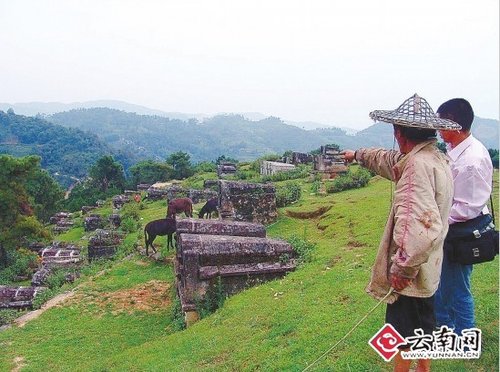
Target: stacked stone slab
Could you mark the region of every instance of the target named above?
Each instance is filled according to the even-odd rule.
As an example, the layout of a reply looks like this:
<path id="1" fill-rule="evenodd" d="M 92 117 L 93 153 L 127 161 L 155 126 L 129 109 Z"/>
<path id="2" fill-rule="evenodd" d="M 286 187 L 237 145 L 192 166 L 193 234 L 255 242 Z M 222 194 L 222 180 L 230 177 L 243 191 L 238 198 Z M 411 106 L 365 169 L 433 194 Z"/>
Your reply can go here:
<path id="1" fill-rule="evenodd" d="M 109 214 L 108 220 L 111 225 L 115 228 L 118 228 L 121 224 L 121 218 L 119 214 L 114 213 L 110 215 Z"/>
<path id="2" fill-rule="evenodd" d="M 114 256 L 117 251 L 119 246 L 123 240 L 123 235 L 115 231 L 106 230 L 98 229 L 94 236 L 90 237 L 88 245 L 88 255 L 89 261 L 100 258 L 110 258 Z"/>
<path id="3" fill-rule="evenodd" d="M 55 216 L 50 217 L 49 222 L 50 224 L 54 224 L 53 231 L 57 233 L 68 231 L 73 225 L 74 224 L 71 218 L 72 217 L 71 213 L 65 212 L 59 212 L 54 215 Z"/>
<path id="4" fill-rule="evenodd" d="M 223 293 L 227 296 L 234 294 L 257 283 L 281 277 L 295 268 L 295 253 L 289 243 L 280 240 L 266 238 L 265 227 L 261 224 L 233 221 L 192 219 L 178 219 L 177 224 L 177 254 L 174 262 L 178 294 L 181 301 L 182 309 L 185 313 L 188 324 L 197 310 L 195 304 L 204 299 L 207 293 L 213 292 L 219 282 L 222 286 Z"/>
<path id="5" fill-rule="evenodd" d="M 227 176 L 233 175 L 237 172 L 237 168 L 235 163 L 226 162 L 219 164 L 217 167 L 217 174 L 219 178 L 223 178 Z"/>
<path id="6" fill-rule="evenodd" d="M 42 287 L 22 287 L 0 286 L 0 309 L 24 309 L 32 307 L 34 298 L 42 291 L 46 289 Z"/>
<path id="7" fill-rule="evenodd" d="M 244 221 L 268 224 L 274 222 L 277 218 L 277 213 L 275 187 L 271 184 L 261 184 L 236 181 L 219 180 L 219 212 L 221 219 L 229 219 L 237 221 Z"/>
<path id="8" fill-rule="evenodd" d="M 114 209 L 121 209 L 122 206 L 126 203 L 130 201 L 131 199 L 128 195 L 122 194 L 120 195 L 116 195 L 112 197 L 112 205 Z"/>
<path id="9" fill-rule="evenodd" d="M 343 158 L 341 156 L 339 151 L 335 148 L 327 146 L 321 146 L 320 150 L 320 154 L 314 157 L 314 164 L 313 168 L 314 172 L 321 175 L 325 179 L 335 178 L 339 174 L 346 173 L 348 169 L 344 162 Z"/>
<path id="10" fill-rule="evenodd" d="M 79 268 L 83 263 L 83 258 L 81 254 L 81 247 L 65 242 L 52 242 L 52 244 L 43 248 L 43 249 L 38 250 L 38 254 L 41 260 L 41 266 L 34 274 L 31 281 L 32 286 L 40 286 L 45 285 L 48 278 L 55 269 L 66 269 L 73 272 Z"/>
<path id="11" fill-rule="evenodd" d="M 139 184 L 136 186 L 137 190 L 138 191 L 147 191 L 151 186 L 151 184 Z"/>
<path id="12" fill-rule="evenodd" d="M 209 189 L 199 190 L 194 189 L 190 189 L 188 193 L 188 196 L 192 201 L 195 205 L 196 204 L 203 201 L 207 201 L 210 199 L 219 197 L 218 196 L 218 192 Z"/>
<path id="13" fill-rule="evenodd" d="M 186 197 L 188 196 L 188 190 L 180 186 L 176 185 L 173 185 L 167 188 L 167 199 L 170 201 L 174 199 Z"/>
<path id="14" fill-rule="evenodd" d="M 281 172 L 285 172 L 294 170 L 296 168 L 295 165 L 282 162 L 264 161 L 261 162 L 260 173 L 262 175 L 273 175 Z"/>
<path id="15" fill-rule="evenodd" d="M 151 187 L 147 189 L 147 199 L 155 201 L 155 200 L 159 200 L 166 199 L 167 197 L 167 193 L 168 193 L 166 189 L 160 188 Z"/>
<path id="16" fill-rule="evenodd" d="M 82 206 L 81 209 L 82 215 L 84 215 L 97 208 L 97 206 Z"/>
<path id="17" fill-rule="evenodd" d="M 84 218 L 84 230 L 88 232 L 89 231 L 93 231 L 104 227 L 104 222 L 101 216 L 96 214 L 92 214 L 89 216 Z"/>

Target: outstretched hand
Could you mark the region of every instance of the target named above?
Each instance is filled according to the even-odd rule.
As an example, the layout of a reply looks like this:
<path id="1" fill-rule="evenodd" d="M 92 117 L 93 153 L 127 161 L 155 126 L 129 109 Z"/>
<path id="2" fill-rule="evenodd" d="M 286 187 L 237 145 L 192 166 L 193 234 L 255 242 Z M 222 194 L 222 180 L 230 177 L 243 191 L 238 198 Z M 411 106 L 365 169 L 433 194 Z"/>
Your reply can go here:
<path id="1" fill-rule="evenodd" d="M 346 163 L 352 163 L 355 159 L 355 151 L 351 150 L 343 150 L 345 151 L 341 151 L 340 154 L 343 158 Z"/>

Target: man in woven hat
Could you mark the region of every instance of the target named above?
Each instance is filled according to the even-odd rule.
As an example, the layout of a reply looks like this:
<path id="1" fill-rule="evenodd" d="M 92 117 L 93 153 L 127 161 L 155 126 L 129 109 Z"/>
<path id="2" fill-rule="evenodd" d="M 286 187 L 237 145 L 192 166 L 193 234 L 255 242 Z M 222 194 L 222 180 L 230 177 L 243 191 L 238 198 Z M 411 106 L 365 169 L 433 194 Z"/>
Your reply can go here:
<path id="1" fill-rule="evenodd" d="M 470 132 L 474 116 L 473 110 L 469 102 L 462 98 L 455 98 L 444 103 L 438 108 L 437 113 L 440 117 L 452 120 L 461 125 L 461 130 L 440 132 L 442 138 L 447 144 L 447 152 L 452 161 L 451 166 L 454 182 L 454 193 L 452 206 L 448 220 L 450 226 L 448 234 L 444 244 L 444 254 L 440 285 L 435 297 L 435 309 L 438 326 L 445 325 L 454 330 L 456 334 L 460 335 L 462 330 L 475 327 L 473 298 L 470 288 L 470 278 L 472 271 L 472 265 L 465 265 L 451 261 L 448 253 L 453 245 L 452 241 L 454 236 L 458 235 L 467 221 L 480 229 L 492 221 L 487 205 L 492 189 L 492 181 L 493 169 L 491 159 L 487 150 Z"/>
<path id="2" fill-rule="evenodd" d="M 461 128 L 458 124 L 448 120 L 438 118 L 424 99 L 415 95 L 404 102 L 398 109 L 391 111 L 376 110 L 369 115 L 374 119 L 393 124 L 395 137 L 399 146 L 399 150 L 370 149 L 346 150 L 343 155 L 348 163 L 355 160 L 363 166 L 390 180 L 395 182 L 395 192 L 391 209 L 379 247 L 370 282 L 366 289 L 368 293 L 377 299 L 387 301 L 386 319 L 404 338 L 415 335 L 414 330 L 420 328 L 426 333 L 432 333 L 435 327 L 434 304 L 433 296 L 438 287 L 442 260 L 442 249 L 448 226 L 447 220 L 453 193 L 452 177 L 448 159 L 436 146 L 436 130 L 447 130 Z M 394 360 L 394 371 L 408 371 L 412 360 L 404 360 L 398 352 Z M 430 370 L 430 360 L 420 359 L 416 368 L 421 371 Z M 408 345 L 399 348 L 408 350 Z"/>

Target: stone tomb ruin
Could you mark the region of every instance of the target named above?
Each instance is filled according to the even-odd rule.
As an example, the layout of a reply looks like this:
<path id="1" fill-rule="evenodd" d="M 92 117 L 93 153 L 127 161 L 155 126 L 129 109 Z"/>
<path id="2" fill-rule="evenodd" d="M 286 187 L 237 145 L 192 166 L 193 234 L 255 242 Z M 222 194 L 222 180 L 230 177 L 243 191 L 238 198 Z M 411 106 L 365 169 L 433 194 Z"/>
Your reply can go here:
<path id="1" fill-rule="evenodd" d="M 16 287 L 2 285 L 0 288 L 0 309 L 23 309 L 32 308 L 33 304 L 33 301 L 37 294 L 46 289 L 47 288 L 41 287 L 24 287 L 20 286 Z"/>
<path id="2" fill-rule="evenodd" d="M 123 234 L 116 231 L 97 229 L 94 235 L 89 239 L 88 248 L 88 258 L 90 262 L 95 259 L 104 258 L 110 258 L 114 256 L 119 246 L 123 240 Z"/>
<path id="3" fill-rule="evenodd" d="M 261 223 L 266 224 L 274 222 L 278 216 L 276 204 L 275 187 L 271 184 L 262 184 L 223 180 L 219 180 L 219 212 L 222 219 L 228 219 L 236 221 L 244 221 Z"/>
<path id="4" fill-rule="evenodd" d="M 237 168 L 236 164 L 228 162 L 223 162 L 218 165 L 217 166 L 217 174 L 219 178 L 223 178 L 228 176 L 233 175 L 237 172 Z"/>
<path id="5" fill-rule="evenodd" d="M 78 246 L 63 242 L 53 242 L 52 244 L 42 249 L 36 250 L 41 260 L 41 266 L 34 274 L 31 282 L 32 286 L 39 286 L 44 285 L 49 277 L 55 269 L 68 269 L 67 277 L 67 281 L 72 281 L 71 278 L 74 274 L 75 269 L 78 269 L 83 263 L 83 258 L 81 254 L 81 248 Z"/>
<path id="6" fill-rule="evenodd" d="M 282 172 L 291 171 L 295 169 L 295 165 L 281 162 L 267 161 L 263 161 L 261 162 L 260 173 L 262 175 L 273 175 Z"/>
<path id="7" fill-rule="evenodd" d="M 327 146 L 321 146 L 320 150 L 320 154 L 314 157 L 314 168 L 313 166 L 314 173 L 320 174 L 323 179 L 330 179 L 335 178 L 337 174 L 346 173 L 348 169 L 344 162 L 343 158 L 340 156 L 340 152 L 335 148 Z"/>
<path id="8" fill-rule="evenodd" d="M 202 301 L 220 285 L 224 296 L 232 295 L 248 287 L 261 282 L 278 278 L 295 269 L 295 253 L 289 243 L 280 240 L 266 238 L 265 228 L 262 224 L 233 221 L 190 219 L 178 219 L 177 224 L 177 253 L 174 261 L 177 289 L 181 302 L 182 310 L 185 314 L 186 322 L 188 326 L 198 319 L 197 305 Z"/>
<path id="9" fill-rule="evenodd" d="M 61 233 L 69 230 L 74 224 L 72 220 L 72 216 L 71 213 L 65 212 L 59 212 L 54 215 L 55 216 L 50 217 L 49 222 L 50 224 L 54 224 L 53 231 L 56 233 Z"/>

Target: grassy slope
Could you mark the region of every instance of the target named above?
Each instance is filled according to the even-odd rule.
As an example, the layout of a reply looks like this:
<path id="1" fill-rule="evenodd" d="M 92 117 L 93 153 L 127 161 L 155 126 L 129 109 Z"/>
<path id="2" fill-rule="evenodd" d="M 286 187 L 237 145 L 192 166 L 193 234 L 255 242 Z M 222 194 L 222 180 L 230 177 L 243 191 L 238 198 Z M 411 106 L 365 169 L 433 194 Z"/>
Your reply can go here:
<path id="1" fill-rule="evenodd" d="M 312 211 L 326 204 L 333 207 L 322 216 L 313 220 L 291 219 L 281 210 L 280 219 L 268 229 L 268 235 L 285 238 L 295 234 L 317 243 L 313 260 L 281 280 L 260 285 L 228 299 L 223 308 L 184 331 L 173 333 L 168 325 L 169 308 L 154 314 L 138 312 L 130 315 L 114 315 L 94 309 L 91 304 L 83 303 L 52 309 L 22 329 L 16 328 L 0 333 L 0 371 L 11 368 L 15 356 L 23 356 L 26 370 L 101 370 L 106 369 L 131 370 L 301 370 L 336 342 L 365 314 L 377 303 L 363 292 L 390 205 L 390 183 L 375 177 L 367 188 L 322 197 L 305 194 L 302 200 L 289 209 Z M 439 371 L 498 370 L 498 258 L 493 262 L 475 266 L 473 279 L 478 325 L 483 331 L 483 355 L 478 361 L 439 361 L 434 363 Z M 384 307 L 380 306 L 349 338 L 315 366 L 320 370 L 389 370 L 389 366 L 366 344 L 383 323 Z M 106 275 L 88 281 L 81 289 L 105 292 L 128 287 L 154 279 L 172 281 L 172 269 L 159 264 L 139 265 L 137 259 L 116 264 Z M 144 221 L 161 217 L 165 208 L 159 205 L 144 211 Z"/>

